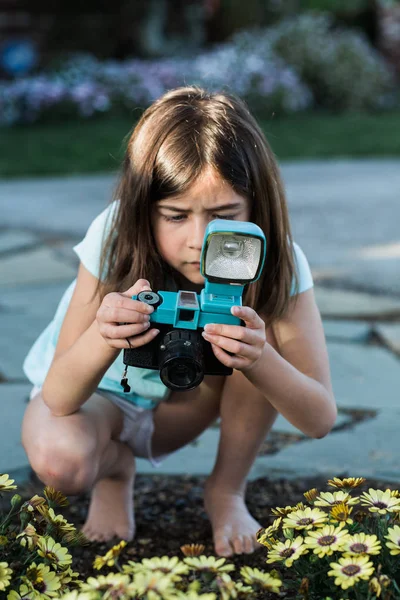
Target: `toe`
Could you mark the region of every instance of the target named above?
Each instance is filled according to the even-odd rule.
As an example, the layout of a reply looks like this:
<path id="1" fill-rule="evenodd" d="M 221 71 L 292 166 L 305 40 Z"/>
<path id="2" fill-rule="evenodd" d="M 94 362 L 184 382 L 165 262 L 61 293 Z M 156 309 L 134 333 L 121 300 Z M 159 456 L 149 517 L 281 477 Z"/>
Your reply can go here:
<path id="1" fill-rule="evenodd" d="M 242 535 L 238 535 L 233 538 L 232 542 L 233 548 L 236 554 L 242 554 L 244 551 L 244 539 Z"/>
<path id="2" fill-rule="evenodd" d="M 218 556 L 228 557 L 232 555 L 233 553 L 232 548 L 229 542 L 229 538 L 225 535 L 221 535 L 221 536 L 216 537 L 214 543 L 215 547 L 215 551 Z"/>
<path id="3" fill-rule="evenodd" d="M 125 528 L 118 531 L 116 531 L 116 535 L 115 536 L 118 542 L 122 540 L 124 540 L 128 542 L 133 540 L 135 531 L 133 527 L 131 528 L 125 529 Z"/>
<path id="4" fill-rule="evenodd" d="M 243 541 L 243 550 L 244 552 L 249 554 L 254 552 L 255 544 L 255 542 L 252 536 L 244 536 Z"/>
<path id="5" fill-rule="evenodd" d="M 84 534 L 91 542 L 96 541 L 94 533 L 90 530 L 85 530 Z"/>

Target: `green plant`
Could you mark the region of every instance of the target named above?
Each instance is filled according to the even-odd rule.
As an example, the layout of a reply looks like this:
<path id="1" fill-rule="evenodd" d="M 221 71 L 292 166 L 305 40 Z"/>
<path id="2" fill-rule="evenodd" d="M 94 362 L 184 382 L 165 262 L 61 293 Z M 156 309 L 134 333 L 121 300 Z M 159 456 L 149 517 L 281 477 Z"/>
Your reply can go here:
<path id="1" fill-rule="evenodd" d="M 357 14 L 366 9 L 371 5 L 371 0 L 353 0 L 350 2 L 347 0 L 302 0 L 302 10 L 314 10 L 324 12 L 331 12 L 335 14 L 350 15 Z"/>
<path id="2" fill-rule="evenodd" d="M 379 109 L 389 105 L 393 100 L 393 92 L 395 85 L 393 75 L 383 59 L 372 47 L 361 33 L 344 28 L 335 27 L 332 17 L 328 14 L 316 14 L 309 12 L 284 21 L 275 27 L 268 30 L 267 35 L 273 50 L 289 65 L 295 69 L 304 83 L 309 86 L 316 100 L 317 105 L 338 111 L 349 110 Z"/>
<path id="3" fill-rule="evenodd" d="M 354 489 L 366 481 L 362 478 L 334 479 L 328 481 L 328 485 L 336 490 L 332 492 L 319 492 L 315 488 L 304 493 L 307 502 L 272 510 L 276 518 L 272 525 L 259 532 L 257 540 L 267 548 L 267 563 L 278 569 L 284 588 L 295 595 L 289 596 L 305 600 L 337 599 L 368 600 L 400 599 L 400 529 L 399 525 L 400 505 L 400 491 L 370 489 L 359 496 L 353 495 Z"/>
<path id="4" fill-rule="evenodd" d="M 0 525 L 0 597 L 9 600 L 40 598 L 44 600 L 58 596 L 64 592 L 79 587 L 79 574 L 72 569 L 72 557 L 68 549 L 88 542 L 81 533 L 77 532 L 74 526 L 66 521 L 61 515 L 55 515 L 54 508 L 68 504 L 66 497 L 50 487 L 45 487 L 43 496 L 34 495 L 30 500 L 23 502 L 21 496 L 14 494 L 11 499 L 9 511 L 5 514 L 1 512 Z M 11 492 L 17 488 L 7 474 L 1 474 L 0 479 L 0 497 L 5 492 Z"/>
<path id="5" fill-rule="evenodd" d="M 120 561 L 126 542 L 122 541 L 110 548 L 104 556 L 95 556 L 92 568 L 99 570 L 111 566 L 118 571 L 81 580 L 79 574 L 72 569 L 73 558 L 69 550 L 75 546 L 90 543 L 73 525 L 54 512 L 54 508 L 66 506 L 68 502 L 64 495 L 47 486 L 43 496 L 35 495 L 29 500 L 24 502 L 19 494 L 12 495 L 9 511 L 0 515 L 0 599 L 15 600 L 50 600 L 57 597 L 66 600 L 124 600 L 132 599 L 163 600 L 214 600 L 218 598 L 222 600 L 252 598 L 256 590 L 278 592 L 282 582 L 275 576 L 256 569 L 242 568 L 242 580 L 233 580 L 229 574 L 235 567 L 223 558 L 202 555 L 205 546 L 193 544 L 181 547 L 185 557 L 182 561 L 177 557 L 155 557 L 138 562 L 130 561 L 121 566 Z M 0 495 L 14 491 L 17 487 L 7 474 L 0 474 Z"/>

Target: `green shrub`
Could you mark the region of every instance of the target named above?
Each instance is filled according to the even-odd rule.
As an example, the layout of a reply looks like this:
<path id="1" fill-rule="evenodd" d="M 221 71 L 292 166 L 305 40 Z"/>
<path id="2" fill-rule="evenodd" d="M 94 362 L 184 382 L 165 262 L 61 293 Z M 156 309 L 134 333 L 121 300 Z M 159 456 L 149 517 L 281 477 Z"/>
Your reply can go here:
<path id="1" fill-rule="evenodd" d="M 311 89 L 317 106 L 337 111 L 352 110 L 377 109 L 390 106 L 395 85 L 392 73 L 382 57 L 375 51 L 362 34 L 349 30 L 334 27 L 332 18 L 326 14 L 305 13 L 295 18 L 286 19 L 275 27 L 251 32 L 242 32 L 234 36 L 233 40 L 235 44 L 259 49 L 263 47 L 270 53 L 271 49 L 296 71 L 302 81 Z"/>
<path id="2" fill-rule="evenodd" d="M 319 105 L 336 110 L 356 110 L 381 108 L 394 83 L 392 75 L 384 60 L 372 47 L 361 33 L 333 27 L 333 21 L 329 16 L 307 13 L 296 18 L 284 21 L 273 31 L 271 37 L 272 47 L 287 63 L 295 68 L 304 82 L 310 86 Z"/>

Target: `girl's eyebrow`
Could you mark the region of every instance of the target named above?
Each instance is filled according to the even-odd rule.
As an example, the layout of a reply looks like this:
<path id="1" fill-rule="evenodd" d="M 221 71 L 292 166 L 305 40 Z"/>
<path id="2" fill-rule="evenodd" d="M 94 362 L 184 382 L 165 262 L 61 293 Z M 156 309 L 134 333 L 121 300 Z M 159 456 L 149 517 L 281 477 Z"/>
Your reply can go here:
<path id="1" fill-rule="evenodd" d="M 208 212 L 220 210 L 226 210 L 230 209 L 243 208 L 243 207 L 242 203 L 229 203 L 231 204 L 227 204 L 211 207 L 213 208 L 207 209 Z M 176 212 L 184 213 L 188 213 L 193 212 L 189 209 L 184 209 L 172 206 L 164 205 L 159 204 L 159 208 L 162 208 L 170 210 Z"/>

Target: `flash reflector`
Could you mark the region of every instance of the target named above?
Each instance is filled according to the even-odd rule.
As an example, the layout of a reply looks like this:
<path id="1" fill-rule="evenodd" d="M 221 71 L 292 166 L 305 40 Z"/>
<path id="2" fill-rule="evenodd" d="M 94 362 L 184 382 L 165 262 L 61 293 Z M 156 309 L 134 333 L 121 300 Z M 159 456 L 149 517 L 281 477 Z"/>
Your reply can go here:
<path id="1" fill-rule="evenodd" d="M 262 243 L 260 239 L 250 236 L 235 234 L 218 233 L 210 236 L 205 259 L 205 273 L 206 277 L 213 277 L 225 280 L 251 280 L 255 278 L 259 266 L 262 247 Z"/>

